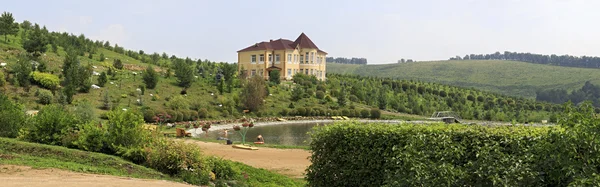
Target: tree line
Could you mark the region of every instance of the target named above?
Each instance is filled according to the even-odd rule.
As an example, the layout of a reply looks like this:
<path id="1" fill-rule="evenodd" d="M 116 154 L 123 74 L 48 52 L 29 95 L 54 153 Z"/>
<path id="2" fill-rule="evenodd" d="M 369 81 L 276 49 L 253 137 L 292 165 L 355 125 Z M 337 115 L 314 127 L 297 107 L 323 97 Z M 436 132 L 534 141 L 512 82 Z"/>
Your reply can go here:
<path id="1" fill-rule="evenodd" d="M 586 101 L 591 101 L 592 105 L 596 107 L 600 107 L 600 87 L 593 84 L 588 81 L 586 81 L 584 85 L 579 89 L 569 92 L 565 89 L 561 89 L 541 90 L 536 92 L 536 100 L 549 102 L 556 103 L 564 103 L 570 101 L 576 104 Z"/>
<path id="2" fill-rule="evenodd" d="M 594 68 L 600 68 L 600 57 L 582 56 L 581 57 L 569 55 L 557 55 L 555 54 L 547 55 L 528 53 L 522 53 L 506 51 L 503 53 L 497 52 L 490 54 L 468 54 L 463 57 L 459 56 L 449 58 L 449 60 L 509 60 L 526 62 L 540 64 L 546 64 L 551 65 L 571 67 Z"/>
<path id="3" fill-rule="evenodd" d="M 330 57 L 326 57 L 326 62 L 328 63 L 332 63 L 349 64 L 357 64 L 366 65 L 367 63 L 367 59 L 365 58 L 352 58 L 336 57 L 338 58 Z"/>

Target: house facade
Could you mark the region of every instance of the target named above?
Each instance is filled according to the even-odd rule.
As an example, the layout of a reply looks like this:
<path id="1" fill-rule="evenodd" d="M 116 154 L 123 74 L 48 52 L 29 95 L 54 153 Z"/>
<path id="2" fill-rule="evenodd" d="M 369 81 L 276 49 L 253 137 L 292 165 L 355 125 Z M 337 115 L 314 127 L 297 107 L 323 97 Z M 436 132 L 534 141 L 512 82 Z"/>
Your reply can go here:
<path id="1" fill-rule="evenodd" d="M 297 73 L 301 73 L 309 75 L 313 75 L 320 80 L 325 80 L 326 66 L 325 60 L 327 53 L 321 50 L 303 33 L 294 41 L 283 39 L 273 40 L 257 43 L 248 47 L 238 51 L 238 71 L 242 72 L 249 76 L 259 75 L 267 79 L 270 71 L 276 70 L 280 71 L 281 80 L 291 80 L 293 75 Z"/>

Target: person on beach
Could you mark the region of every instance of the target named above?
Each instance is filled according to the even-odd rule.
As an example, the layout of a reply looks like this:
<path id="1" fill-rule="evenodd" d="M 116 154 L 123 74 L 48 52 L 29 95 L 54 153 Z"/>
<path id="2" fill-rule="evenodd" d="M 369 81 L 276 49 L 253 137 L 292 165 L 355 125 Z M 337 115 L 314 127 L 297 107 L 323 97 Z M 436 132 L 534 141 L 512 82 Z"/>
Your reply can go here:
<path id="1" fill-rule="evenodd" d="M 264 142 L 264 140 L 262 136 L 262 135 L 259 134 L 257 138 L 257 142 Z"/>

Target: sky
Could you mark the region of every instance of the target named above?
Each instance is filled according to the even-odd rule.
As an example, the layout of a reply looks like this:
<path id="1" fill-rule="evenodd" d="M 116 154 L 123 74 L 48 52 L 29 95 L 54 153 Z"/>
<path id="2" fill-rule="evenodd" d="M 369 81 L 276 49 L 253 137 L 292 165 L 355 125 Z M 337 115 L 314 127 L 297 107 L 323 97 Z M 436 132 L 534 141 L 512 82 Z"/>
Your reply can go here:
<path id="1" fill-rule="evenodd" d="M 579 56 L 600 56 L 600 26 L 596 23 L 600 15 L 600 1 L 594 0 L 373 0 L 356 1 L 352 0 L 315 0 L 293 1 L 271 0 L 240 1 L 232 0 L 172 0 L 168 1 L 140 0 L 121 0 L 84 1 L 74 0 L 33 1 L 2 1 L 1 11 L 11 12 L 18 22 L 26 20 L 46 26 L 51 31 L 69 32 L 77 35 L 82 34 L 94 40 L 106 40 L 132 50 L 143 50 L 147 53 L 164 52 L 181 57 L 199 58 L 222 62 L 237 62 L 237 51 L 258 42 L 282 38 L 294 40 L 303 32 L 322 50 L 332 57 L 366 57 L 370 64 L 393 63 L 402 58 L 420 61 L 445 60 L 456 55 L 493 53 L 499 51 L 529 52 L 543 54 L 567 54 Z"/>

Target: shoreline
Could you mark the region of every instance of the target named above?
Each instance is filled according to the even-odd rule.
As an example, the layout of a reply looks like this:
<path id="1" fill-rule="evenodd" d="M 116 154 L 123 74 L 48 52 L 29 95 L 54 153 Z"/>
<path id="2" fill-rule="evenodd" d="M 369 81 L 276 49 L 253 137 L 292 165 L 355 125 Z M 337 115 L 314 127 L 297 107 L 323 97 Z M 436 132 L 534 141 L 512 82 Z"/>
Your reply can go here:
<path id="1" fill-rule="evenodd" d="M 258 122 L 254 122 L 254 127 L 268 126 L 279 125 L 302 124 L 309 123 L 316 123 L 320 125 L 323 124 L 332 124 L 336 122 L 349 121 L 356 121 L 364 123 L 386 123 L 390 124 L 409 123 L 419 124 L 434 123 L 439 123 L 439 121 L 426 121 L 422 120 L 418 121 L 394 120 L 382 120 L 360 119 L 343 120 L 321 119 L 316 119 L 314 120 L 298 120 L 280 121 Z M 241 125 L 241 123 L 228 123 L 226 124 L 221 124 L 215 125 L 213 124 L 209 130 L 209 132 L 214 131 L 220 131 L 226 129 L 233 131 L 233 125 Z M 200 130 L 200 132 L 196 129 L 192 128 L 186 130 L 186 132 L 191 133 L 193 137 L 204 134 L 204 132 Z"/>

